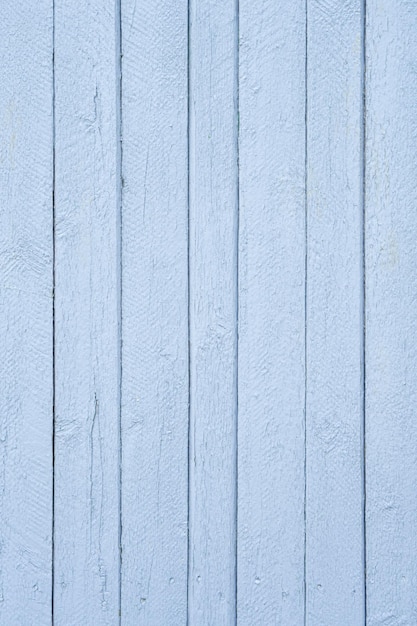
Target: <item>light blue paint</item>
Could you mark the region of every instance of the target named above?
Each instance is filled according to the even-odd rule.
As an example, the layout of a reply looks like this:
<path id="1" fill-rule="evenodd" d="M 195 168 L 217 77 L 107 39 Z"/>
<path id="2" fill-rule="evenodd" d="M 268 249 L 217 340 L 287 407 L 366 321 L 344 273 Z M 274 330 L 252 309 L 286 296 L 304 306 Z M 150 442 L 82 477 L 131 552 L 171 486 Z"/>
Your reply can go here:
<path id="1" fill-rule="evenodd" d="M 188 500 L 188 400 L 188 193 L 187 2 L 167 0 L 122 0 L 122 173 L 123 177 L 122 232 L 122 569 L 121 611 L 123 623 L 141 626 L 187 623 Z"/>
<path id="2" fill-rule="evenodd" d="M 240 0 L 239 99 L 240 229 L 239 235 L 238 458 L 238 598 L 237 615 L 240 626 L 263 626 L 267 624 L 304 624 L 304 500 L 305 478 L 304 428 L 305 364 L 305 61 L 306 21 L 304 0 L 288 2 Z"/>
<path id="3" fill-rule="evenodd" d="M 237 325 L 238 166 L 237 157 L 237 19 L 235 3 L 192 0 L 191 4 L 189 52 L 190 65 L 189 132 L 189 199 L 190 379 L 189 518 L 189 580 L 188 613 L 189 623 L 204 626 L 233 624 L 236 610 L 236 511 Z"/>
<path id="4" fill-rule="evenodd" d="M 118 416 L 119 408 L 119 279 L 118 238 L 119 197 L 117 184 L 118 135 L 115 90 L 117 71 L 116 54 L 118 47 L 113 0 L 75 3 L 71 0 L 55 0 L 55 354 L 55 395 L 54 626 L 73 624 L 113 625 L 117 623 L 119 608 L 119 478 L 118 474 L 119 454 Z"/>
<path id="5" fill-rule="evenodd" d="M 362 250 L 363 224 L 362 123 L 363 119 L 362 66 L 363 20 L 360 0 L 342 2 L 308 4 L 307 141 L 307 309 L 306 478 L 306 623 L 310 626 L 326 624 L 343 624 L 355 626 L 363 623 L 365 596 L 364 581 L 363 500 L 363 262 Z"/>
<path id="6" fill-rule="evenodd" d="M 416 351 L 417 321 L 416 299 L 417 289 L 417 191 L 416 178 L 417 144 L 416 123 L 417 117 L 416 86 L 417 14 L 415 3 L 404 0 L 382 5 L 374 0 L 367 1 L 366 65 L 366 376 L 366 465 L 367 605 L 368 625 L 375 626 L 382 624 L 414 624 L 417 620 L 417 600 L 415 592 L 417 577 L 417 389 L 416 385 L 417 355 Z"/>
<path id="7" fill-rule="evenodd" d="M 367 626 L 416 624 L 417 537 L 416 314 L 417 272 L 415 55 L 417 48 L 417 11 L 411 0 L 387 3 L 359 0 L 250 0 L 51 1 L 18 0 L 0 20 L 0 347 L 0 624 L 7 626 Z"/>
<path id="8" fill-rule="evenodd" d="M 6 625 L 47 626 L 51 624 L 52 545 L 52 473 L 53 339 L 53 231 L 52 212 L 53 158 L 52 69 L 53 23 L 52 0 L 40 0 L 34 4 L 26 1 L 2 5 L 0 24 L 0 203 L 0 623 Z"/>

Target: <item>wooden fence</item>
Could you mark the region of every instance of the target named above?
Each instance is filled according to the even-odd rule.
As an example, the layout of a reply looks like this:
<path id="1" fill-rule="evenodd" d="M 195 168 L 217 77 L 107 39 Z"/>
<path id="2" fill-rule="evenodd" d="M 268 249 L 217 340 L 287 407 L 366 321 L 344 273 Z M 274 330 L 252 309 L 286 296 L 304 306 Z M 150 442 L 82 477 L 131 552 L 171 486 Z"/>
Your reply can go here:
<path id="1" fill-rule="evenodd" d="M 2 5 L 0 28 L 0 624 L 6 626 L 356 626 L 414 626 L 417 619 L 417 2 L 411 0 L 316 0 L 16 0 Z"/>

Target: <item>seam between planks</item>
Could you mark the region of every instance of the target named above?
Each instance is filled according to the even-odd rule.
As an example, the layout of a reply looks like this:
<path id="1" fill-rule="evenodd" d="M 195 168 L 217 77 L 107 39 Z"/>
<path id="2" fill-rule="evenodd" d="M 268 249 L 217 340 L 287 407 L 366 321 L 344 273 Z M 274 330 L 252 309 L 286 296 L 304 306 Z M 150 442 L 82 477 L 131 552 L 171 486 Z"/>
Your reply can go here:
<path id="1" fill-rule="evenodd" d="M 119 337 L 118 346 L 119 353 L 118 382 L 119 401 L 118 406 L 119 411 L 118 420 L 118 439 L 119 443 L 118 458 L 119 483 L 118 504 L 118 538 L 119 560 L 118 601 L 118 622 L 120 626 L 122 622 L 122 530 L 123 526 L 122 509 L 122 370 L 123 366 L 122 359 L 123 340 L 122 325 L 123 320 L 122 311 L 122 289 L 123 267 L 122 261 L 123 207 L 123 164 L 122 125 L 122 33 L 121 0 L 115 0 L 116 58 L 116 123 L 117 154 L 116 161 L 117 170 L 116 175 L 117 192 L 118 248 L 118 287 L 117 291 L 119 300 L 118 305 L 118 333 Z"/>
<path id="2" fill-rule="evenodd" d="M 362 179 L 362 231 L 361 235 L 362 239 L 361 243 L 362 261 L 362 292 L 361 303 L 362 309 L 361 313 L 363 325 L 362 340 L 362 362 L 361 366 L 362 382 L 362 431 L 361 435 L 362 443 L 362 471 L 363 493 L 363 556 L 364 578 L 363 582 L 364 588 L 364 624 L 367 625 L 367 572 L 366 517 L 366 260 L 365 256 L 366 236 L 365 229 L 366 231 L 366 26 L 367 10 L 366 0 L 362 0 L 361 7 L 362 36 L 361 59 L 362 102 L 361 121 L 361 143 L 362 169 L 361 173 Z"/>
<path id="3" fill-rule="evenodd" d="M 56 131 L 55 70 L 55 0 L 52 0 L 52 518 L 51 541 L 51 624 L 54 625 L 54 613 L 55 551 L 55 438 L 56 422 L 55 409 L 56 387 L 56 374 L 55 370 L 56 360 L 55 348 L 56 340 L 55 315 L 56 279 L 56 221 L 55 198 L 56 168 L 55 147 Z"/>
<path id="4" fill-rule="evenodd" d="M 308 378 L 307 373 L 307 283 L 308 261 L 308 126 L 307 128 L 308 120 L 308 0 L 305 3 L 305 82 L 304 86 L 305 92 L 305 136 L 304 140 L 305 146 L 305 187 L 304 191 L 305 195 L 305 238 L 304 289 L 304 591 L 304 626 L 307 624 L 307 382 Z"/>
<path id="5" fill-rule="evenodd" d="M 235 253 L 236 265 L 236 287 L 235 300 L 236 304 L 235 323 L 235 416 L 235 515 L 235 526 L 234 530 L 235 534 L 234 558 L 235 564 L 234 580 L 235 588 L 235 623 L 237 626 L 238 616 L 238 490 L 239 486 L 238 475 L 238 436 L 239 414 L 239 397 L 238 393 L 239 387 L 239 258 L 240 236 L 240 164 L 239 160 L 240 152 L 240 111 L 239 107 L 240 99 L 240 90 L 239 75 L 240 57 L 239 53 L 240 39 L 240 7 L 239 0 L 236 0 L 235 9 L 236 30 L 235 35 L 235 120 L 236 143 L 235 145 L 236 155 L 236 209 L 237 213 L 236 220 L 236 249 Z"/>
<path id="6" fill-rule="evenodd" d="M 191 538 L 190 527 L 190 523 L 191 519 L 190 514 L 191 492 L 190 480 L 191 474 L 191 407 L 191 352 L 190 348 L 191 334 L 191 325 L 190 320 L 191 312 L 190 283 L 190 184 L 191 176 L 190 172 L 191 138 L 190 128 L 191 110 L 190 85 L 191 79 L 191 42 L 190 38 L 191 24 L 191 0 L 188 0 L 187 5 L 187 329 L 188 337 L 187 348 L 188 352 L 187 356 L 188 376 L 188 407 L 187 448 L 187 558 L 186 602 L 186 620 L 187 626 L 190 624 L 190 605 L 189 607 L 191 573 L 190 574 L 191 556 L 191 549 L 190 542 Z"/>

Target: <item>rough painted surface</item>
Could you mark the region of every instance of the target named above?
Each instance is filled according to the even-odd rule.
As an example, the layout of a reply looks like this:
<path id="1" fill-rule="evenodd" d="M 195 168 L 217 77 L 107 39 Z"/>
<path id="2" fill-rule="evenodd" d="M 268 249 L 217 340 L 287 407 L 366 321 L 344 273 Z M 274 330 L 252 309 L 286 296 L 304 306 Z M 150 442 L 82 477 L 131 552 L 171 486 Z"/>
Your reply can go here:
<path id="1" fill-rule="evenodd" d="M 364 618 L 363 476 L 362 471 L 363 445 L 363 278 L 362 239 L 363 227 L 362 182 L 362 44 L 363 18 L 360 0 L 352 0 L 341 3 L 337 0 L 314 2 L 308 5 L 307 62 L 307 359 L 306 430 L 306 575 L 307 605 L 306 624 L 313 626 L 331 624 L 360 625 Z"/>
<path id="2" fill-rule="evenodd" d="M 119 610 L 119 324 L 119 228 L 117 90 L 115 6 L 113 0 L 75 3 L 70 0 L 55 0 L 55 344 L 55 488 L 54 547 L 54 623 L 58 625 L 79 624 L 112 625 L 117 623 Z"/>
<path id="3" fill-rule="evenodd" d="M 238 458 L 238 598 L 237 615 L 240 626 L 262 626 L 266 624 L 302 624 L 304 617 L 304 485 L 305 308 L 305 59 L 306 21 L 304 1 L 240 0 L 239 101 L 240 225 L 239 239 Z"/>
<path id="4" fill-rule="evenodd" d="M 416 415 L 417 397 L 416 379 L 417 363 L 416 339 L 417 321 L 416 303 L 417 285 L 417 186 L 416 181 L 417 139 L 416 68 L 417 31 L 417 13 L 415 3 L 405 0 L 394 3 L 383 3 L 367 0 L 366 65 L 366 434 L 367 607 L 368 625 L 375 626 L 382 624 L 399 626 L 417 623 L 417 598 L 415 592 L 417 580 L 417 423 Z"/>
<path id="5" fill-rule="evenodd" d="M 189 184 L 190 230 L 189 253 L 190 292 L 190 379 L 189 572 L 189 624 L 226 626 L 234 623 L 235 615 L 236 484 L 237 338 L 237 229 L 238 225 L 237 168 L 237 18 L 235 2 L 196 1 L 191 2 L 190 21 L 190 87 Z"/>
<path id="6" fill-rule="evenodd" d="M 0 26 L 0 625 L 14 626 L 412 626 L 417 623 L 417 433 L 415 404 L 417 256 L 415 52 L 417 48 L 417 13 L 414 1 L 308 0 L 148 0 L 38 0 L 19 0 L 3 10 Z"/>
<path id="7" fill-rule="evenodd" d="M 0 355 L 0 623 L 9 626 L 48 626 L 51 622 L 52 532 L 52 489 L 53 323 L 53 271 L 52 202 L 53 176 L 52 106 L 53 98 L 52 51 L 52 0 L 40 0 L 36 4 L 19 0 L 2 6 L 0 27 Z"/>
<path id="8" fill-rule="evenodd" d="M 145 3 L 122 0 L 122 164 L 123 186 L 122 225 L 122 581 L 121 611 L 123 623 L 132 625 L 185 624 L 187 611 L 188 425 L 188 263 L 187 58 L 187 3 L 183 0 L 151 0 Z"/>

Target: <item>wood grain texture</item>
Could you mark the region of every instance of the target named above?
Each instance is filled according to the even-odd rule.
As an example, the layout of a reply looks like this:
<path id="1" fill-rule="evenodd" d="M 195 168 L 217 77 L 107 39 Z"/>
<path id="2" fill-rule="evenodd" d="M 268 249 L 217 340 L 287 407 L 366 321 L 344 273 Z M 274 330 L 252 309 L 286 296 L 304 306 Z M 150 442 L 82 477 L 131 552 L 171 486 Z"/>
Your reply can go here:
<path id="1" fill-rule="evenodd" d="M 52 537 L 52 476 L 53 373 L 52 366 L 53 342 L 53 307 L 52 300 L 53 270 L 52 180 L 53 166 L 53 144 L 52 1 L 40 0 L 36 5 L 19 0 L 11 5 L 3 4 L 0 25 L 0 121 L 0 390 L 0 623 L 5 625 L 46 626 L 51 623 Z"/>
<path id="2" fill-rule="evenodd" d="M 220 2 L 192 0 L 190 7 L 190 137 L 190 292 L 190 517 L 189 594 L 189 624 L 228 626 L 235 622 L 236 470 L 236 411 L 237 407 L 236 368 L 237 330 L 237 117 L 237 14 L 235 1 Z"/>
<path id="3" fill-rule="evenodd" d="M 118 254 L 119 218 L 117 151 L 118 131 L 117 94 L 118 86 L 116 60 L 117 46 L 115 4 L 113 0 L 74 3 L 70 0 L 55 0 L 55 228 L 56 245 L 55 264 L 55 458 L 54 623 L 58 625 L 117 624 L 119 612 L 119 430 L 119 258 Z"/>
<path id="4" fill-rule="evenodd" d="M 185 624 L 187 611 L 188 436 L 188 207 L 187 74 L 188 24 L 187 1 L 153 0 L 146 3 L 122 0 L 122 12 L 123 194 L 122 234 L 122 495 L 122 624 Z"/>
<path id="5" fill-rule="evenodd" d="M 363 474 L 362 470 L 363 448 L 363 273 L 362 246 L 363 218 L 362 189 L 362 50 L 363 18 L 360 0 L 338 1 L 321 0 L 308 5 L 307 30 L 307 280 L 307 393 L 306 416 L 307 469 L 306 508 L 306 624 L 315 626 L 335 624 L 358 625 L 364 621 Z"/>
<path id="6" fill-rule="evenodd" d="M 3 8 L 0 26 L 0 625 L 13 626 L 410 626 L 417 624 L 417 423 L 416 419 L 417 323 L 417 111 L 416 96 L 417 4 L 413 1 L 309 0 L 102 0 L 20 0 Z"/>
<path id="7" fill-rule="evenodd" d="M 415 590 L 417 579 L 417 424 L 416 415 L 417 325 L 416 302 L 417 285 L 416 206 L 417 198 L 416 175 L 417 148 L 416 81 L 417 15 L 415 3 L 404 0 L 392 4 L 367 0 L 366 60 L 366 377 L 366 446 L 367 610 L 369 626 L 384 624 L 406 625 L 417 623 L 417 601 Z"/>
<path id="8" fill-rule="evenodd" d="M 240 0 L 239 134 L 240 197 L 239 310 L 238 522 L 238 623 L 242 626 L 273 624 L 302 624 L 304 619 L 304 505 L 305 277 L 305 1 L 263 0 L 257 3 Z"/>

